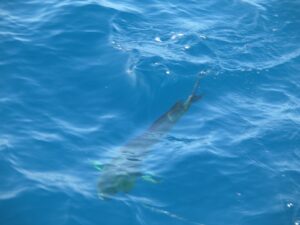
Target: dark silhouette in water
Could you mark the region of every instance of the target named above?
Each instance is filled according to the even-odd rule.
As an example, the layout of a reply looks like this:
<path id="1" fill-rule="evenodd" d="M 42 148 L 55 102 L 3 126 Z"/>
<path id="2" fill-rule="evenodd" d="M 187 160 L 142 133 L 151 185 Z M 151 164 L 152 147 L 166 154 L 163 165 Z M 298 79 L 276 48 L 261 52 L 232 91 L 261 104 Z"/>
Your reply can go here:
<path id="1" fill-rule="evenodd" d="M 153 145 L 160 141 L 163 136 L 169 131 L 184 114 L 190 108 L 191 104 L 201 99 L 202 95 L 196 95 L 196 92 L 199 86 L 199 78 L 195 84 L 194 88 L 192 92 L 185 101 L 178 101 L 165 113 L 154 122 L 145 133 L 133 139 L 120 149 L 119 157 L 113 159 L 110 164 L 102 166 L 100 165 L 95 166 L 101 171 L 101 176 L 98 185 L 99 197 L 103 199 L 104 198 L 109 197 L 119 192 L 129 192 L 133 187 L 137 179 L 140 177 L 151 182 L 156 183 L 159 181 L 148 174 L 143 174 L 140 168 L 142 159 L 149 151 Z"/>

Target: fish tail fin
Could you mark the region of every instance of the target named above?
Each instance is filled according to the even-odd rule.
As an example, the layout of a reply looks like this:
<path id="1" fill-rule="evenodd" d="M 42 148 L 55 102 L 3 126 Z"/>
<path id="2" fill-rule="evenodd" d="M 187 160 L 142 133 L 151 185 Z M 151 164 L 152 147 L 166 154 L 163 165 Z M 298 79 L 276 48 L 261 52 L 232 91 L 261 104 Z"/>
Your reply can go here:
<path id="1" fill-rule="evenodd" d="M 192 94 L 190 95 L 194 95 L 192 96 L 196 95 L 197 90 L 199 89 L 200 83 L 200 76 L 196 81 L 192 90 Z"/>
<path id="2" fill-rule="evenodd" d="M 192 90 L 191 96 L 190 94 L 184 103 L 184 105 L 187 111 L 188 107 L 189 108 L 192 103 L 196 102 L 202 98 L 203 96 L 203 94 L 200 95 L 195 93 L 198 91 L 200 84 L 200 76 L 196 81 Z"/>
<path id="3" fill-rule="evenodd" d="M 197 94 L 198 88 L 199 90 L 201 76 L 199 76 L 196 81 L 193 87 L 191 95 L 188 97 L 187 101 L 194 102 L 198 101 L 199 100 L 204 96 L 202 95 Z"/>

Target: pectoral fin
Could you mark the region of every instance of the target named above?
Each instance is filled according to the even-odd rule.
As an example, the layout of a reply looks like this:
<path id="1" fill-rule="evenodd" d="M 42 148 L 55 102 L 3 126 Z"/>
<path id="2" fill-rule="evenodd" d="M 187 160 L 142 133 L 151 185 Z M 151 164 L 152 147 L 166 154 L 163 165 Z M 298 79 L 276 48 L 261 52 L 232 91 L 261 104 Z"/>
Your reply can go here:
<path id="1" fill-rule="evenodd" d="M 101 164 L 97 162 L 94 162 L 93 164 L 95 169 L 96 169 L 101 172 L 102 172 L 105 166 L 106 165 Z"/>
<path id="2" fill-rule="evenodd" d="M 157 177 L 152 176 L 154 175 L 148 174 L 144 174 L 141 178 L 146 181 L 153 183 L 155 183 L 156 184 L 161 182 L 161 179 Z"/>

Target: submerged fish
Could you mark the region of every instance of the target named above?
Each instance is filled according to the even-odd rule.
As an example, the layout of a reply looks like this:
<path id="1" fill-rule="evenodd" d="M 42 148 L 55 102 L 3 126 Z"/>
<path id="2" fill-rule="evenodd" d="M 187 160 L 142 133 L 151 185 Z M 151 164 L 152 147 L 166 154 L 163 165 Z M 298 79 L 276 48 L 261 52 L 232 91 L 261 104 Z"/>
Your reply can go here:
<path id="1" fill-rule="evenodd" d="M 127 193 L 133 188 L 137 179 L 141 178 L 153 183 L 157 183 L 158 179 L 149 174 L 144 174 L 141 170 L 141 162 L 145 156 L 151 149 L 152 146 L 160 141 L 163 136 L 171 129 L 190 107 L 192 103 L 198 101 L 203 96 L 195 94 L 199 86 L 199 79 L 197 81 L 192 92 L 185 101 L 178 101 L 165 113 L 160 117 L 141 135 L 136 137 L 121 148 L 117 158 L 112 159 L 111 163 L 107 165 L 96 165 L 97 169 L 101 171 L 101 174 L 98 186 L 99 197 L 102 199 L 113 196 L 115 194 L 121 192 Z"/>

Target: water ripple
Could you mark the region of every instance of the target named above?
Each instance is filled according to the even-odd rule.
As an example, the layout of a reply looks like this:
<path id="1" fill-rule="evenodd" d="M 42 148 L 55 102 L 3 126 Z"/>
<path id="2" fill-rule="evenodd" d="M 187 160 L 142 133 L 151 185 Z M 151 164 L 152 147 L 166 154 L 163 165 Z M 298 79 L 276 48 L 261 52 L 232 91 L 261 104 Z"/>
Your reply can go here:
<path id="1" fill-rule="evenodd" d="M 27 1 L 1 1 L 0 6 L 0 74 L 0 169 L 3 181 L 0 190 L 1 209 L 0 220 L 5 224 L 53 224 L 51 217 L 58 224 L 194 224 L 196 220 L 206 225 L 239 224 L 298 224 L 299 218 L 300 130 L 299 36 L 299 3 L 295 1 L 252 0 L 208 1 L 200 2 L 196 0 L 144 1 L 125 0 L 121 2 L 109 0 L 50 0 L 45 2 L 31 0 Z M 99 168 L 124 160 L 124 145 L 145 132 L 157 118 L 168 110 L 175 102 L 188 96 L 199 72 L 202 78 L 199 93 L 204 93 L 203 99 L 193 105 L 173 129 L 145 154 L 129 160 L 141 163 L 137 175 L 146 174 L 156 176 L 162 181 L 158 184 L 152 184 L 138 177 L 135 186 L 130 193 L 122 193 L 102 202 L 97 196 L 97 180 L 103 174 Z M 32 221 L 32 212 L 39 214 Z M 54 217 L 50 212 L 58 212 Z M 95 166 L 95 162 L 104 164 Z"/>

